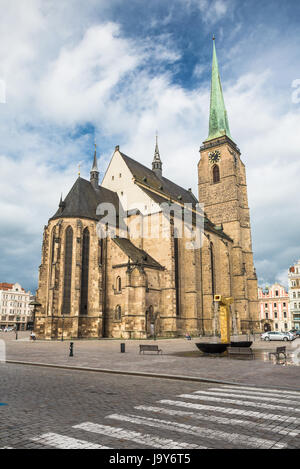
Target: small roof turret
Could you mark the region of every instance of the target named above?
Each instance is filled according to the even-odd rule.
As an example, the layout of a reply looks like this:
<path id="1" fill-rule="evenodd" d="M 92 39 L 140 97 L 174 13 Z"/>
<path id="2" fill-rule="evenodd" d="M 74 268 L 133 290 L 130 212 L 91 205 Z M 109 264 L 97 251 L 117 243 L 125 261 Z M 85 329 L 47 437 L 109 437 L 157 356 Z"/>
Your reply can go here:
<path id="1" fill-rule="evenodd" d="M 152 169 L 155 174 L 160 178 L 162 177 L 162 161 L 161 161 L 159 149 L 158 144 L 158 136 L 156 133 L 156 143 L 154 157 L 152 164 Z"/>

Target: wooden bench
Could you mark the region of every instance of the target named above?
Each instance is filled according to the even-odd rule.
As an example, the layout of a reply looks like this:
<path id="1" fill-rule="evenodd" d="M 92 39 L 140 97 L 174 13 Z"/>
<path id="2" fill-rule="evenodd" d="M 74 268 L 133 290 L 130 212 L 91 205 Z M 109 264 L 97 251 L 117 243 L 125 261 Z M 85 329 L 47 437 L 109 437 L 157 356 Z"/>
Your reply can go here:
<path id="1" fill-rule="evenodd" d="M 283 346 L 281 347 L 277 347 L 275 352 L 269 352 L 269 360 L 271 360 L 271 356 L 274 355 L 276 357 L 276 361 L 279 361 L 280 359 L 280 355 L 283 355 L 286 362 L 287 357 L 286 348 L 287 347 Z"/>
<path id="2" fill-rule="evenodd" d="M 253 359 L 254 359 L 254 355 L 253 350 L 249 347 L 228 347 L 227 349 L 228 353 L 228 356 L 236 355 L 241 356 L 250 357 Z"/>
<path id="3" fill-rule="evenodd" d="M 139 353 L 143 353 L 143 355 L 145 351 L 151 351 L 159 353 L 157 354 L 161 353 L 162 355 L 162 350 L 158 348 L 158 345 L 139 345 L 140 350 Z"/>

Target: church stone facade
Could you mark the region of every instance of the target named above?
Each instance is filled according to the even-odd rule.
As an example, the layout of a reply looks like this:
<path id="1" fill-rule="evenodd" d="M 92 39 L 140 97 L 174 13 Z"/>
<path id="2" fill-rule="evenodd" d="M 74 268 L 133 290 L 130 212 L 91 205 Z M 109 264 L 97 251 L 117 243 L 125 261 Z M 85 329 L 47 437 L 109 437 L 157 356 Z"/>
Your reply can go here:
<path id="1" fill-rule="evenodd" d="M 117 146 L 100 186 L 96 149 L 89 182 L 79 176 L 65 200 L 60 201 L 59 208 L 44 229 L 44 233 L 37 299 L 40 304 L 35 314 L 35 330 L 38 338 L 51 339 L 64 338 L 99 338 L 104 337 L 144 339 L 151 336 L 176 337 L 188 332 L 192 335 L 219 335 L 218 304 L 213 300 L 216 294 L 235 299 L 231 307 L 232 333 L 246 333 L 259 330 L 257 299 L 257 282 L 253 260 L 245 168 L 238 147 L 231 138 L 223 96 L 214 44 L 209 127 L 209 136 L 201 147 L 198 168 L 199 202 L 204 204 L 204 212 L 199 208 L 198 201 L 191 191 L 184 189 L 164 177 L 157 142 L 152 168 L 148 168 L 126 155 Z M 189 229 L 178 233 L 184 206 L 192 213 Z M 195 243 L 196 221 L 200 216 L 203 223 L 201 244 Z M 166 217 L 165 205 L 173 208 Z"/>

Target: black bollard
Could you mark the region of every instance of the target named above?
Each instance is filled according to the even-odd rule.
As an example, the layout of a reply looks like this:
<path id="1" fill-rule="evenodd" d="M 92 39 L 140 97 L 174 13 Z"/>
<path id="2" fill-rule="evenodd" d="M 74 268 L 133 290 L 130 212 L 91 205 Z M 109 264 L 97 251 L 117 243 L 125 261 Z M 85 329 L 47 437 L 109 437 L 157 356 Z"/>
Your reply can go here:
<path id="1" fill-rule="evenodd" d="M 121 353 L 125 353 L 125 343 L 121 343 L 120 346 L 120 351 Z"/>
<path id="2" fill-rule="evenodd" d="M 72 342 L 70 342 L 70 352 L 69 356 L 71 357 L 75 356 L 73 354 L 73 347 L 74 343 Z"/>

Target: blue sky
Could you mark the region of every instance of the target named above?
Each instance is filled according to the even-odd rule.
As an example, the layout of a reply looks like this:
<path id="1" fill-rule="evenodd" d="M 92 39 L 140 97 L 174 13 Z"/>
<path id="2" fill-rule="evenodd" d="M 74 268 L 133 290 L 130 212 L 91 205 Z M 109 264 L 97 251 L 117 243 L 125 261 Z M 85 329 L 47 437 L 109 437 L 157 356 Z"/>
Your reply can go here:
<path id="1" fill-rule="evenodd" d="M 96 136 L 99 152 L 101 173 L 105 171 L 115 145 L 119 144 L 124 152 L 150 166 L 153 157 L 156 129 L 159 133 L 159 143 L 166 176 L 197 194 L 196 166 L 199 158 L 198 150 L 208 131 L 209 93 L 213 33 L 215 37 L 224 93 L 232 136 L 242 151 L 242 159 L 246 163 L 255 263 L 260 283 L 270 283 L 276 280 L 286 283 L 287 267 L 300 257 L 299 179 L 300 175 L 300 104 L 291 83 L 300 78 L 300 5 L 299 1 L 175 0 L 62 0 L 58 2 L 54 0 L 0 0 L 0 84 L 6 83 L 5 103 L 0 104 L 0 281 L 19 282 L 27 289 L 36 290 L 43 228 L 56 209 L 62 191 L 65 196 L 75 180 L 80 163 L 83 177 L 88 177 L 93 155 L 93 143 Z"/>

